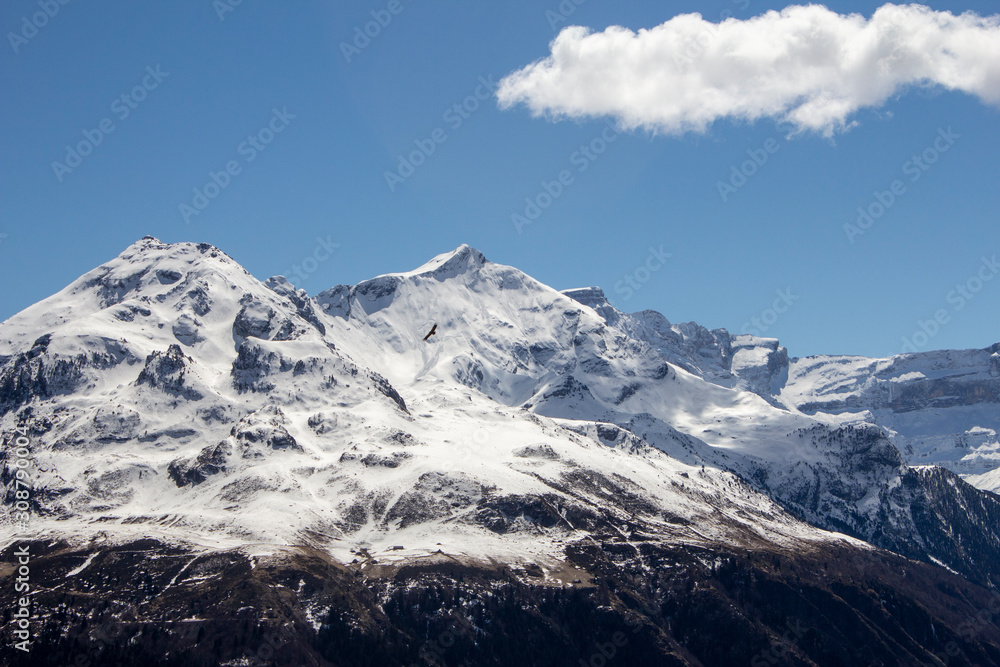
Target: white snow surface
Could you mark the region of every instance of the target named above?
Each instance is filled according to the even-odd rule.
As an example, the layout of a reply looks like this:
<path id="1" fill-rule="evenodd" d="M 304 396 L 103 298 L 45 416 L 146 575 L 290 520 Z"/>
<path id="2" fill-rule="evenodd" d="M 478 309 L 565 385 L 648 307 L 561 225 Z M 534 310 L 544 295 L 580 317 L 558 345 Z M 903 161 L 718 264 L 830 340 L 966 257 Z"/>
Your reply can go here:
<path id="1" fill-rule="evenodd" d="M 995 434 L 1000 427 L 1000 397 L 997 392 L 1000 375 L 998 355 L 991 350 L 949 350 L 897 355 L 884 359 L 844 356 L 819 356 L 791 360 L 787 381 L 778 394 L 777 404 L 831 423 L 868 423 L 884 428 L 909 463 L 937 465 L 952 470 L 977 487 L 995 492 L 1000 491 L 1000 447 Z"/>
<path id="2" fill-rule="evenodd" d="M 30 407 L 33 484 L 44 511 L 31 516 L 31 535 L 85 541 L 156 537 L 212 549 L 240 547 L 261 554 L 308 542 L 346 561 L 360 547 L 386 561 L 437 553 L 508 560 L 558 558 L 566 542 L 588 536 L 571 518 L 574 507 L 600 512 L 628 538 L 633 503 L 659 534 L 681 543 L 767 543 L 788 546 L 833 540 L 862 542 L 806 525 L 726 471 L 767 468 L 779 482 L 813 466 L 838 466 L 837 446 L 814 435 L 828 427 L 815 417 L 740 388 L 748 383 L 712 356 L 716 338 L 693 325 L 670 325 L 662 316 L 614 314 L 598 301 L 588 306 L 464 245 L 409 272 L 382 275 L 354 286 L 336 286 L 311 298 L 279 277 L 261 283 L 220 250 L 204 244 L 164 244 L 149 236 L 61 291 L 0 324 L 0 357 L 44 360 L 48 396 L 6 412 L 0 424 L 7 439 Z M 810 391 L 841 397 L 861 360 L 815 370 L 794 365 L 780 400 Z M 491 499 L 540 496 L 564 518 L 548 527 L 524 515 L 507 516 L 503 532 L 485 528 L 480 514 Z M 762 373 L 782 351 L 774 340 L 737 337 L 736 368 Z M 968 437 L 996 450 L 995 423 Z M 19 537 L 6 514 L 0 524 L 5 543 Z"/>
<path id="3" fill-rule="evenodd" d="M 599 288 L 589 287 L 564 292 L 593 309 L 609 324 L 650 345 L 663 359 L 717 385 L 751 391 L 774 406 L 833 426 L 868 425 L 881 429 L 902 453 L 906 463 L 940 465 L 966 478 L 968 482 L 987 490 L 1000 491 L 994 471 L 1000 466 L 995 433 L 1000 429 L 1000 343 L 986 349 L 933 351 L 902 354 L 882 359 L 853 356 L 824 355 L 792 359 L 777 339 L 730 334 L 724 329 L 709 330 L 694 323 L 673 324 L 656 311 L 625 314 L 610 305 Z"/>

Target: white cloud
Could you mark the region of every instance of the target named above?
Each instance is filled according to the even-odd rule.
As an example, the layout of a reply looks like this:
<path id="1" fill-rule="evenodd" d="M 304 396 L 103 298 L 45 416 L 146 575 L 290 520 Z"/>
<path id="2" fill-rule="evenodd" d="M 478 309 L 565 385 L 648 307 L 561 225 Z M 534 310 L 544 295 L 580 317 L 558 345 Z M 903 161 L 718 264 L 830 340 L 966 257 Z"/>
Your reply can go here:
<path id="1" fill-rule="evenodd" d="M 861 108 L 877 108 L 912 86 L 938 86 L 971 94 L 990 104 L 1000 104 L 1000 17 L 934 11 L 922 5 L 883 5 L 868 19 L 858 14 L 840 15 L 820 5 L 794 6 L 746 20 L 729 19 L 714 25 L 697 14 L 679 15 L 658 26 L 636 32 L 616 25 L 596 33 L 579 26 L 565 27 L 550 45 L 551 55 L 503 78 L 496 94 L 502 108 L 524 102 L 534 114 L 553 118 L 614 117 L 627 129 L 641 128 L 665 133 L 702 132 L 716 119 L 759 120 L 767 117 L 790 123 L 799 131 L 815 131 L 828 136 L 852 126 L 852 115 Z"/>

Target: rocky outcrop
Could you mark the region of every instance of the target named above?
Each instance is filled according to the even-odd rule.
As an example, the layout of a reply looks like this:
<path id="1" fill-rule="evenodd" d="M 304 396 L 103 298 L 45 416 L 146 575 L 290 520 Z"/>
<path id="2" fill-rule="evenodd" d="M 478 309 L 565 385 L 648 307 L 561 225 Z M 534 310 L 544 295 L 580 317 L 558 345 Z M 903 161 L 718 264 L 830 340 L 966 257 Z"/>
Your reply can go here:
<path id="1" fill-rule="evenodd" d="M 195 401 L 200 400 L 204 395 L 192 386 L 189 367 L 192 360 L 183 353 L 178 345 L 174 344 L 169 346 L 166 352 L 154 352 L 146 358 L 145 365 L 136 380 L 136 386 L 146 386 L 176 396 Z"/>

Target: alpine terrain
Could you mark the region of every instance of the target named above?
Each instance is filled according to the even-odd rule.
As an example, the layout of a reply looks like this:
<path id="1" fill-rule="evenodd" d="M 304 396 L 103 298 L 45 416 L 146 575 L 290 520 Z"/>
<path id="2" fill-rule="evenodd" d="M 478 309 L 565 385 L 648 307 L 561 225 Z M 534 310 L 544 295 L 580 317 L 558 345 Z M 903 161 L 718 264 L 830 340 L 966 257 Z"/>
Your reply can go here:
<path id="1" fill-rule="evenodd" d="M 0 418 L 5 512 L 0 520 L 0 593 L 5 637 L 28 637 L 30 651 L 3 648 L 10 665 L 716 665 L 1000 665 L 1000 443 L 1000 343 L 988 349 L 901 354 L 887 359 L 827 356 L 794 359 L 778 341 L 671 322 L 657 312 L 621 313 L 596 286 L 559 292 L 464 245 L 409 272 L 389 274 L 309 295 L 279 276 L 260 282 L 225 253 L 207 244 L 166 244 L 147 236 L 61 291 L 0 324 Z M 16 590 L 19 558 L 30 552 L 28 590 Z M 30 600 L 28 629 L 16 614 L 22 597 Z"/>

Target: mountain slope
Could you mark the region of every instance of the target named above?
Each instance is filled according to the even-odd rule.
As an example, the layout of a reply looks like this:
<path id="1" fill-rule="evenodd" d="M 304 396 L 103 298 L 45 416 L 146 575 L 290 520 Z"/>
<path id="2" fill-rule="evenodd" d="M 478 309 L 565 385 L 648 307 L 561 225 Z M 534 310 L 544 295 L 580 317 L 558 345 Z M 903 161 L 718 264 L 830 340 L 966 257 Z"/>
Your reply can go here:
<path id="1" fill-rule="evenodd" d="M 894 445 L 877 428 L 827 425 L 795 410 L 784 410 L 752 392 L 726 388 L 778 387 L 787 369 L 787 355 L 771 340 L 709 332 L 692 325 L 678 333 L 652 314 L 627 315 L 616 311 L 596 288 L 559 293 L 513 268 L 491 263 L 476 251 L 464 245 L 411 272 L 381 276 L 354 286 L 338 286 L 316 296 L 323 313 L 333 316 L 328 325 L 369 367 L 386 368 L 392 382 L 407 392 L 430 381 L 461 384 L 509 407 L 524 408 L 554 419 L 608 422 L 684 463 L 731 471 L 813 525 L 843 532 L 917 558 L 936 559 L 961 572 L 987 581 L 1000 575 L 1000 562 L 970 556 L 961 541 L 981 541 L 991 549 L 999 545 L 1000 504 L 993 496 L 983 496 L 983 513 L 975 518 L 949 513 L 945 520 L 976 525 L 967 536 L 944 536 L 914 516 L 915 504 L 955 507 L 920 485 L 904 485 L 912 474 Z M 677 361 L 697 372 L 713 371 L 715 383 L 677 367 Z M 436 323 L 437 334 L 426 343 L 421 336 Z"/>
<path id="2" fill-rule="evenodd" d="M 35 497 L 37 530 L 85 538 L 114 524 L 123 535 L 170 537 L 182 528 L 193 543 L 233 546 L 250 541 L 284 544 L 306 540 L 347 556 L 350 546 L 369 543 L 385 550 L 400 543 L 418 553 L 437 545 L 444 529 L 456 550 L 473 555 L 505 553 L 516 559 L 527 550 L 556 557 L 563 541 L 612 524 L 619 530 L 677 534 L 678 539 L 698 541 L 725 538 L 740 542 L 762 530 L 776 539 L 841 539 L 799 525 L 768 498 L 751 492 L 730 472 L 698 470 L 640 442 L 606 442 L 582 419 L 574 429 L 495 401 L 509 390 L 536 391 L 517 375 L 479 364 L 456 347 L 452 323 L 442 320 L 440 338 L 411 353 L 423 332 L 408 315 L 389 320 L 390 285 L 400 284 L 418 299 L 423 281 L 441 291 L 467 289 L 459 278 L 472 266 L 487 267 L 483 257 L 468 248 L 410 274 L 382 277 L 355 287 L 349 306 L 367 318 L 363 328 L 328 315 L 331 296 L 322 294 L 315 304 L 280 278 L 260 283 L 214 247 L 189 244 L 166 245 L 148 237 L 54 296 L 0 325 L 4 355 L 0 378 L 3 432 L 28 431 L 38 472 Z M 476 368 L 490 368 L 494 382 L 482 381 L 482 393 L 445 380 L 454 371 L 473 379 Z M 5 457 L 5 482 L 11 482 L 12 462 Z M 508 283 L 498 289 L 521 291 L 525 287 Z M 535 283 L 537 294 L 555 293 Z M 370 368 L 386 369 L 389 381 Z M 722 499 L 710 506 L 704 496 Z"/>
<path id="3" fill-rule="evenodd" d="M 434 602 L 408 620 L 385 605 L 412 586 L 419 598 L 444 585 L 460 598 L 471 590 L 443 563 L 454 563 L 478 582 L 506 578 L 530 585 L 508 600 L 541 611 L 552 587 L 597 586 L 586 607 L 597 615 L 618 588 L 630 590 L 618 602 L 641 605 L 651 633 L 643 659 L 689 664 L 729 664 L 764 652 L 784 621 L 752 622 L 762 590 L 745 586 L 745 577 L 763 577 L 779 587 L 798 587 L 798 576 L 767 564 L 772 554 L 785 554 L 787 568 L 811 567 L 822 557 L 831 579 L 807 584 L 826 606 L 837 595 L 842 615 L 786 656 L 790 664 L 810 664 L 828 645 L 852 655 L 848 635 L 915 665 L 959 635 L 961 623 L 1000 575 L 1000 500 L 937 468 L 910 468 L 888 434 L 874 425 L 837 420 L 786 404 L 796 367 L 776 341 L 669 323 L 658 313 L 620 314 L 596 288 L 559 292 L 464 245 L 418 268 L 308 295 L 280 277 L 258 282 L 227 255 L 207 244 L 165 244 L 148 237 L 51 297 L 0 324 L 0 429 L 7 444 L 26 433 L 32 471 L 30 537 L 40 553 L 52 553 L 50 576 L 69 581 L 113 550 L 144 543 L 155 557 L 189 563 L 145 580 L 142 591 L 123 582 L 121 597 L 152 610 L 146 588 L 160 594 L 186 580 L 193 563 L 231 562 L 233 570 L 182 585 L 212 597 L 216 579 L 256 590 L 252 563 L 269 558 L 280 578 L 300 575 L 302 553 L 316 554 L 358 573 L 380 601 L 353 610 L 390 624 L 404 645 L 408 624 L 433 622 Z M 854 559 L 877 571 L 904 562 L 874 546 L 932 564 L 933 577 L 966 591 L 931 611 L 915 583 L 896 581 L 874 596 L 850 572 Z M 296 655 L 323 665 L 325 634 L 347 610 L 339 594 L 353 588 L 337 578 L 312 635 L 300 637 Z M 722 654 L 691 632 L 735 603 L 744 644 Z M 962 651 L 987 665 L 999 654 L 989 634 L 963 639 Z M 13 505 L 17 463 L 12 447 L 0 453 L 6 505 Z M 811 619 L 807 602 L 788 591 L 788 618 Z M 900 614 L 886 616 L 870 605 L 877 596 L 896 598 Z M 10 550 L 16 537 L 11 513 L 0 519 Z M 435 563 L 423 584 L 409 578 L 420 563 Z M 286 610 L 307 602 L 309 588 L 300 583 Z M 247 643 L 268 619 L 247 619 Z M 256 592 L 246 602 L 253 607 L 279 604 Z M 864 633 L 872 623 L 884 623 L 892 635 Z M 554 633 L 569 633 L 564 620 L 549 619 Z M 60 605 L 55 579 L 46 600 Z M 685 564 L 665 581 L 658 572 Z M 106 564 L 87 576 L 108 576 Z"/>
<path id="4" fill-rule="evenodd" d="M 713 383 L 754 392 L 773 405 L 837 425 L 870 424 L 881 427 L 911 465 L 937 465 L 950 469 L 981 489 L 1000 490 L 1000 446 L 996 435 L 1000 426 L 1000 343 L 982 350 L 952 350 L 906 353 L 883 359 L 849 356 L 818 356 L 792 359 L 777 340 L 746 335 L 731 336 L 725 329 L 708 330 L 694 323 L 672 324 L 654 310 L 628 314 L 613 309 L 598 287 L 565 292 L 632 336 L 653 346 L 665 359 Z"/>
<path id="5" fill-rule="evenodd" d="M 871 359 L 860 357 L 814 357 L 796 360 L 790 364 L 787 383 L 780 389 L 779 399 L 783 405 L 832 421 L 873 423 L 885 428 L 910 463 L 942 465 L 984 489 L 1000 489 L 988 474 L 1000 467 L 1000 447 L 996 434 L 1000 427 L 1000 344 L 981 350 L 939 351 L 898 355 L 888 359 Z"/>

